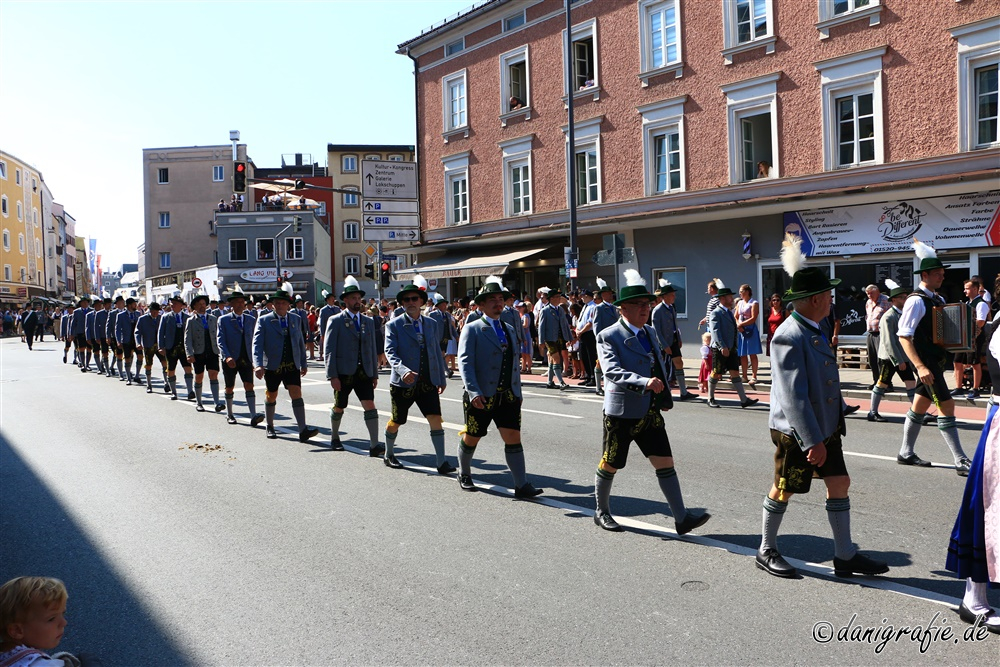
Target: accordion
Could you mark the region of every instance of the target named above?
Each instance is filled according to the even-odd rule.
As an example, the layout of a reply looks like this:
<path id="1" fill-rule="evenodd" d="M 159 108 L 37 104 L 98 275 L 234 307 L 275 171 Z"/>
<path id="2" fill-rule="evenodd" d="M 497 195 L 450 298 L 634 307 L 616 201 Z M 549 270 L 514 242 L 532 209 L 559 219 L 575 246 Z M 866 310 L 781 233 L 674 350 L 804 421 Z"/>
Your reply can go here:
<path id="1" fill-rule="evenodd" d="M 934 306 L 932 312 L 932 331 L 933 343 L 951 352 L 968 352 L 974 350 L 975 332 L 974 310 L 966 303 L 953 303 L 940 306 Z"/>

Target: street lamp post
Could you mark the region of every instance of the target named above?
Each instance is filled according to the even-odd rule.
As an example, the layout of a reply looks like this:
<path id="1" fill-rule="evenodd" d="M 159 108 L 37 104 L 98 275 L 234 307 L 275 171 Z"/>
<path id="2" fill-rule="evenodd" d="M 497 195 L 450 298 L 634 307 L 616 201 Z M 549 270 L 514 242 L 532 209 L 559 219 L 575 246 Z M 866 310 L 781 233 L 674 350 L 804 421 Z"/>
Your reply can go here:
<path id="1" fill-rule="evenodd" d="M 577 207 L 576 192 L 574 106 L 574 89 L 575 85 L 574 66 L 574 59 L 572 49 L 572 39 L 571 0 L 564 0 L 566 16 L 566 33 L 565 43 L 567 90 L 567 109 L 568 119 L 567 136 L 569 147 L 567 154 L 567 178 L 570 240 L 569 261 L 577 268 Z M 570 277 L 571 273 L 570 266 L 566 266 L 571 288 L 575 287 L 575 278 Z"/>

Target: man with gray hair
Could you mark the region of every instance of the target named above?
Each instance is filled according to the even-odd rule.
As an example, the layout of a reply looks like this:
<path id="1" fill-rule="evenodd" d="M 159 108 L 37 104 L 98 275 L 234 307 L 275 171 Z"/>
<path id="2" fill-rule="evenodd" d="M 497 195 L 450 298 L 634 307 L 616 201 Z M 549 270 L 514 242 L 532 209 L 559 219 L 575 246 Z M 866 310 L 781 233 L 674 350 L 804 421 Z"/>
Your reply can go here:
<path id="1" fill-rule="evenodd" d="M 868 363 L 873 379 L 872 386 L 868 388 L 872 391 L 879 380 L 880 372 L 878 360 L 880 335 L 879 323 L 882 317 L 891 307 L 888 299 L 875 284 L 871 284 L 864 288 L 869 300 L 866 303 L 866 326 L 867 338 L 866 342 Z"/>

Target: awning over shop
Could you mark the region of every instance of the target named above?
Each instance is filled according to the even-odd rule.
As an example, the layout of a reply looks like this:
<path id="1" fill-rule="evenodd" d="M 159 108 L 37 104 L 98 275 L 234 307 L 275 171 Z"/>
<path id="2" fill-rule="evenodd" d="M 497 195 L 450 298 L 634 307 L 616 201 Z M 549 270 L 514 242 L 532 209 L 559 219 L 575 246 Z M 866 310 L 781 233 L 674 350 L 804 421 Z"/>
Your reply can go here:
<path id="1" fill-rule="evenodd" d="M 504 274 L 511 263 L 542 252 L 549 247 L 543 247 L 517 250 L 495 255 L 487 255 L 479 253 L 451 254 L 423 262 L 406 269 L 394 273 L 398 280 L 403 276 L 411 276 L 418 273 L 425 278 L 434 279 L 500 275 Z"/>

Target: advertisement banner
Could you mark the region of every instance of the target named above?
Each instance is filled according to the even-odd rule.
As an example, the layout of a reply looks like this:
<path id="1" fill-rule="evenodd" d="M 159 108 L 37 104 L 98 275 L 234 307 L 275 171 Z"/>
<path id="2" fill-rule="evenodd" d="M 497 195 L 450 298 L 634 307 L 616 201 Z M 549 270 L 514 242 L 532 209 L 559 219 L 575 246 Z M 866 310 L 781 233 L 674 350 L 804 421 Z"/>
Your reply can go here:
<path id="1" fill-rule="evenodd" d="M 258 268 L 243 271 L 240 275 L 240 279 L 251 282 L 260 283 L 275 282 L 277 275 L 277 269 L 274 267 Z M 287 280 L 294 275 L 292 271 L 283 268 L 281 272 L 283 278 Z"/>
<path id="2" fill-rule="evenodd" d="M 953 249 L 1000 245 L 1000 190 L 925 199 L 918 199 L 784 213 L 784 231 L 802 237 L 802 250 L 810 257 L 851 255 L 910 251 L 915 238 L 937 249 Z"/>

